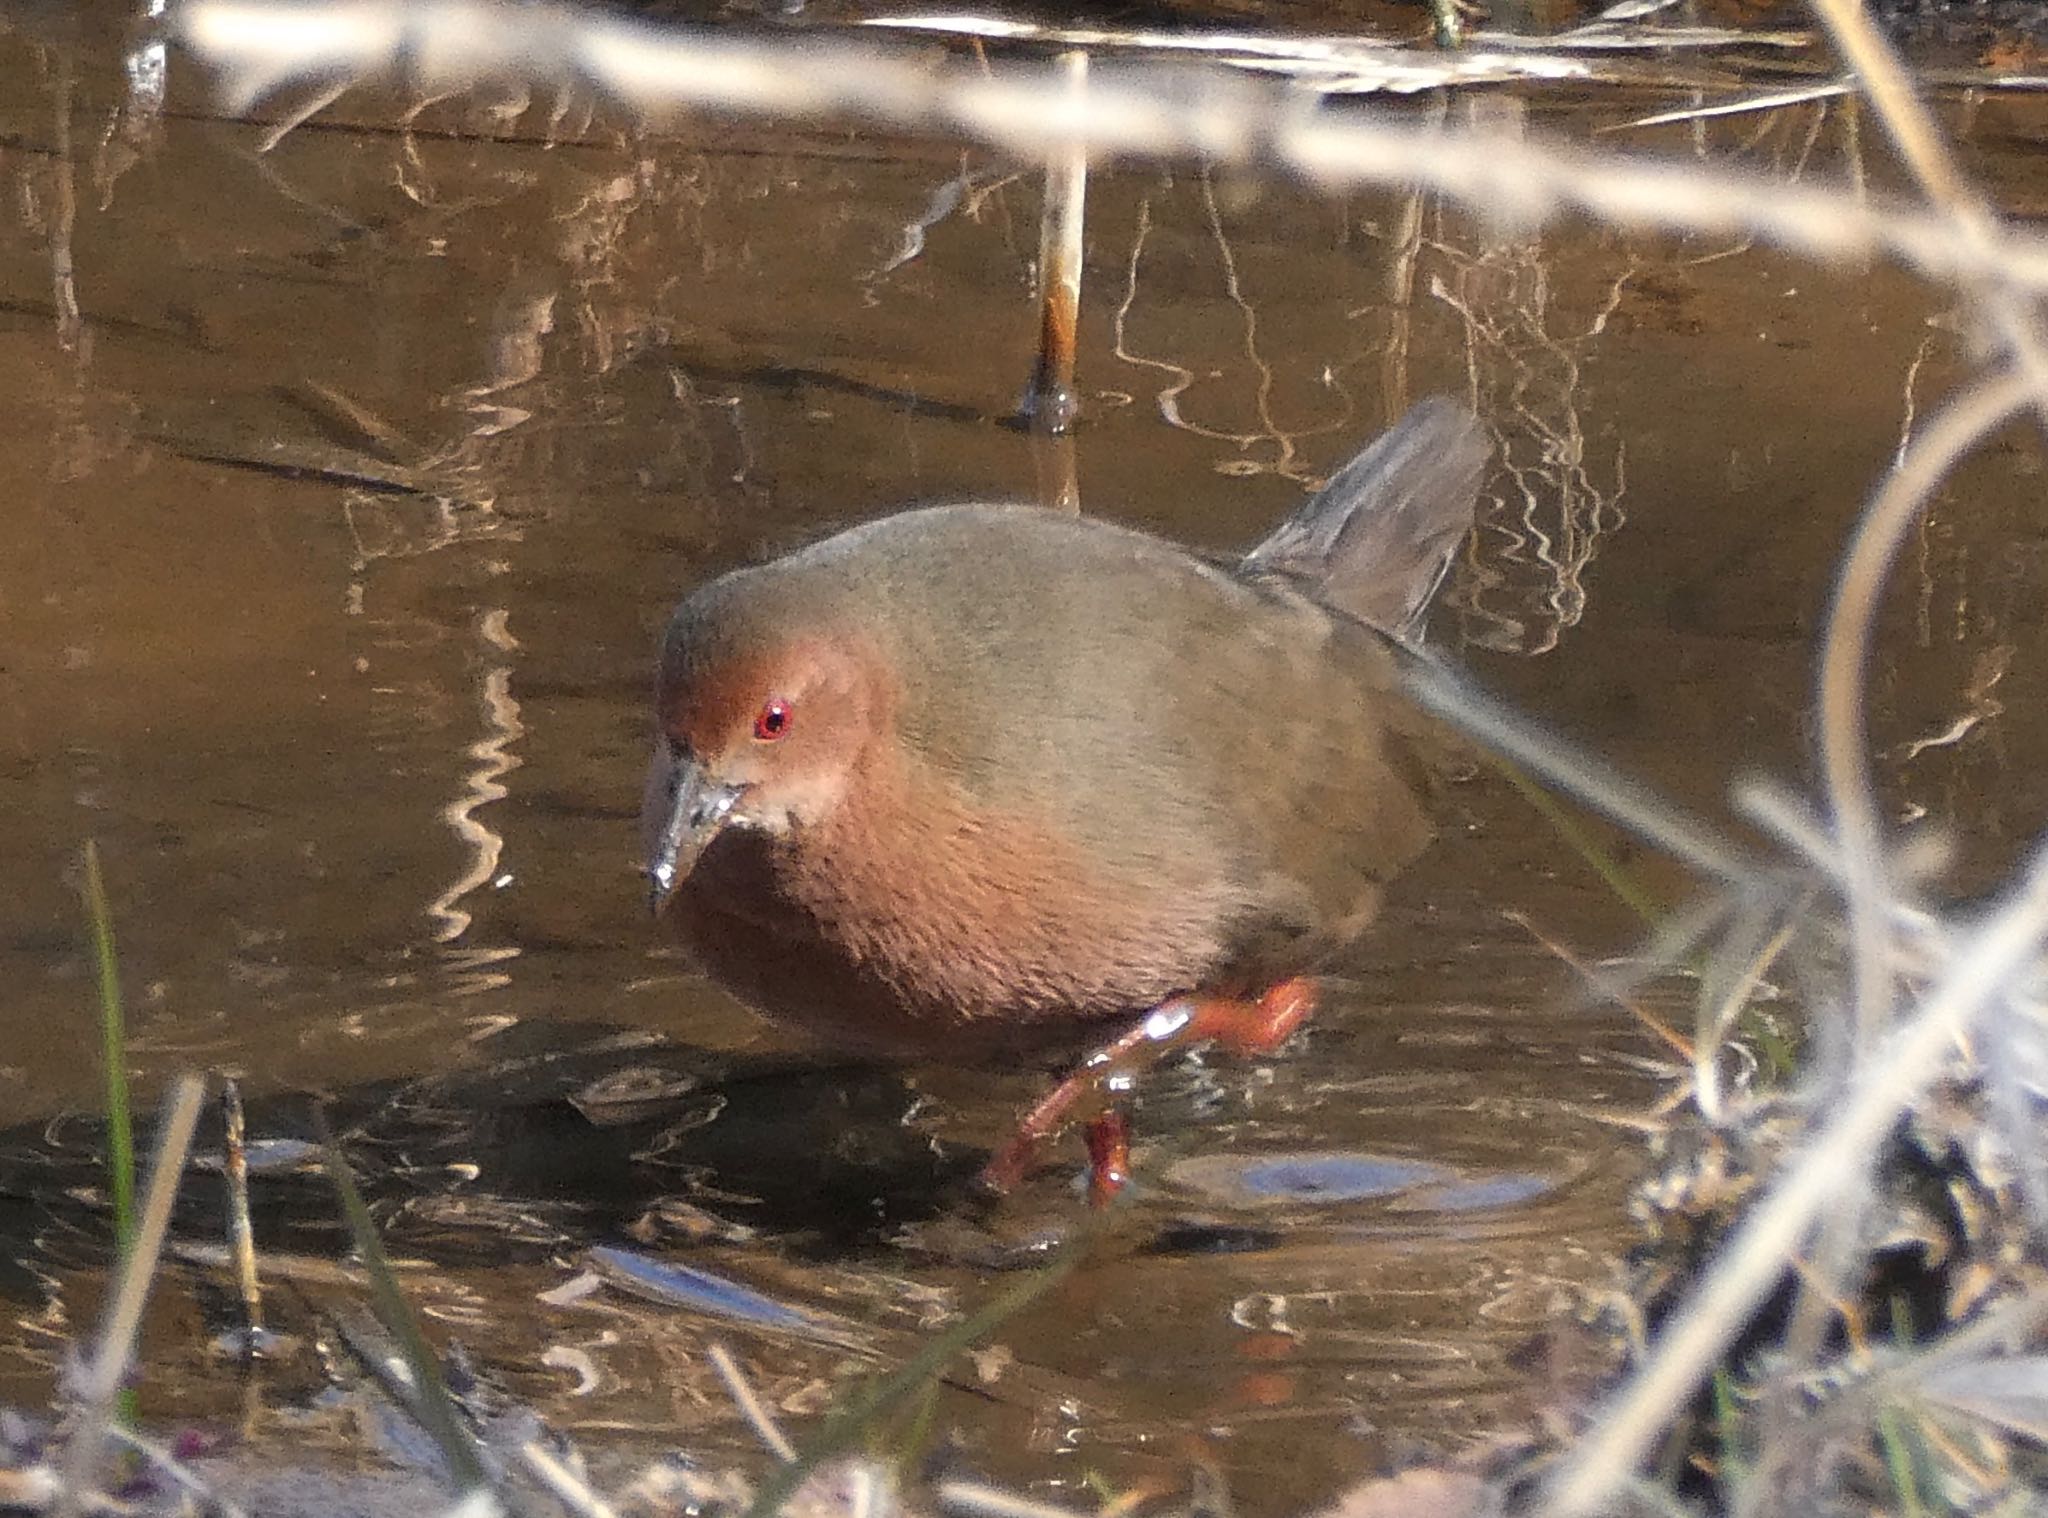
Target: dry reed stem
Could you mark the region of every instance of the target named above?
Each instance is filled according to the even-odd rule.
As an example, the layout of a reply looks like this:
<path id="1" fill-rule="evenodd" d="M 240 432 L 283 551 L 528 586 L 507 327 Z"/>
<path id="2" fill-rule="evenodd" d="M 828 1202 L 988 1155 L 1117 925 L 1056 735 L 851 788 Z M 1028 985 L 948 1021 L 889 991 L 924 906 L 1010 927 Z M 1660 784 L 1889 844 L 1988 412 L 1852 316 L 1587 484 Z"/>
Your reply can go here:
<path id="1" fill-rule="evenodd" d="M 1931 435 L 1902 450 L 1891 478 L 1865 510 L 1844 559 L 1824 634 L 1819 701 L 1824 779 L 1845 871 L 1852 968 L 1852 1057 L 1864 1054 L 1890 1026 L 1895 983 L 1889 924 L 1896 895 L 1889 879 L 1889 851 L 1868 759 L 1864 703 L 1870 641 L 1879 597 L 1908 528 L 1919 519 L 1927 501 L 1971 446 L 2029 401 L 2048 419 L 2048 367 L 2033 306 L 1995 271 L 1963 287 L 1982 323 L 2000 337 L 2019 378 L 1984 381 L 1947 407 Z M 1947 214 L 1960 237 L 1979 246 L 1996 239 L 1998 222 L 1958 163 L 1897 54 L 1882 38 L 1861 0 L 1814 0 L 1814 6 L 1874 112 L 1934 208 Z M 1861 1220 L 1869 1198 L 1860 1179 L 1844 1189 L 1811 1247 L 1829 1290 L 1860 1255 Z M 1819 1293 L 1802 1281 L 1784 1340 L 1795 1372 L 1820 1354 L 1825 1314 Z"/>
<path id="2" fill-rule="evenodd" d="M 220 1102 L 224 1128 L 224 1173 L 227 1201 L 229 1242 L 234 1260 L 237 1284 L 244 1310 L 246 1340 L 244 1358 L 255 1359 L 265 1338 L 259 1267 L 255 1251 L 249 1194 L 245 1115 L 237 1081 L 226 1077 L 221 1084 Z"/>
<path id="3" fill-rule="evenodd" d="M 1040 332 L 1038 357 L 1026 396 L 1025 408 L 1035 431 L 1056 436 L 1067 431 L 1079 414 L 1079 398 L 1074 386 L 1084 251 L 1087 155 L 1083 144 L 1071 141 L 1048 155 L 1045 171 L 1038 262 Z M 1077 50 L 1061 55 L 1060 69 L 1072 99 L 1086 98 L 1089 54 Z M 1078 484 L 1047 503 L 1069 510 L 1079 510 Z"/>
<path id="4" fill-rule="evenodd" d="M 122 1269 L 113 1299 L 103 1318 L 97 1350 L 81 1375 L 78 1413 L 65 1450 L 56 1511 L 61 1518 L 74 1514 L 94 1487 L 116 1401 L 133 1358 L 143 1313 L 155 1274 L 204 1095 L 204 1081 L 190 1074 L 179 1077 L 166 1099 L 156 1149 L 132 1248 Z"/>
<path id="5" fill-rule="evenodd" d="M 1865 649 L 1876 597 L 1897 545 L 1872 545 L 1882 559 L 1864 553 L 1877 507 L 1872 504 L 1845 563 L 1826 635 L 1821 700 L 1826 780 L 1849 870 L 1848 891 L 1854 954 L 1856 1030 L 1862 1042 L 1879 1036 L 1889 1021 L 1891 986 L 1885 940 L 1885 855 L 1863 743 L 1859 692 L 1848 692 L 1837 655 Z M 1859 0 L 1811 0 L 1868 101 L 1935 209 L 1947 215 L 1958 237 L 1976 246 L 1996 242 L 1997 222 L 1966 177 L 1894 50 L 1885 43 Z M 2019 302 L 2006 279 L 1994 269 L 1965 286 L 1982 316 L 2001 335 L 2024 382 L 2017 404 L 2030 396 L 2048 418 L 2048 359 L 2043 356 L 2034 314 Z M 1937 472 L 1916 475 L 1917 488 L 1903 497 L 1904 458 L 1882 499 L 1901 515 L 1898 531 L 1918 516 L 1919 507 L 1970 444 L 1997 422 L 1988 420 L 1981 429 L 1955 441 L 1951 453 L 1925 462 Z M 1862 618 L 1862 641 L 1850 648 L 1841 623 L 1849 616 Z M 1852 729 L 1839 726 L 1854 701 L 1858 720 Z M 1860 686 L 1861 663 L 1853 674 Z"/>
<path id="6" fill-rule="evenodd" d="M 2048 405 L 2028 378 L 2014 373 L 1980 380 L 1949 402 L 1911 443 L 1862 513 L 1841 566 L 1823 641 L 1818 697 L 1822 769 L 1844 871 L 1854 982 L 1852 1049 L 1868 1050 L 1890 1025 L 1897 961 L 1891 945 L 1892 911 L 1897 894 L 1891 879 L 1890 846 L 1881 816 L 1869 756 L 1866 706 L 1868 670 L 1878 607 L 1897 555 L 1940 484 L 1970 450 L 2032 401 Z M 1831 1276 L 1857 1256 L 1856 1238 L 1868 1198 L 1859 1190 L 1845 1188 L 1814 1252 L 1824 1275 Z M 1802 1287 L 1787 1338 L 1795 1359 L 1804 1363 L 1816 1352 L 1823 1326 L 1814 1295 Z"/>
<path id="7" fill-rule="evenodd" d="M 525 1440 L 512 1451 L 518 1463 L 576 1518 L 619 1518 L 618 1510 L 575 1472 L 537 1440 Z"/>
<path id="8" fill-rule="evenodd" d="M 440 90 L 507 75 L 545 83 L 584 82 L 653 117 L 683 109 L 801 120 L 861 121 L 891 129 L 954 136 L 1037 160 L 1076 140 L 1095 158 L 1193 159 L 1274 169 L 1331 189 L 1377 183 L 1437 191 L 1505 225 L 1529 227 L 1577 210 L 1622 228 L 1717 237 L 1751 236 L 1816 259 L 1847 263 L 1879 255 L 1965 288 L 1988 281 L 2048 290 L 2048 241 L 2000 228 L 1965 236 L 1949 216 L 1867 201 L 1851 189 L 1825 190 L 1648 155 L 1599 153 L 1475 132 L 1406 125 L 1373 114 L 1317 112 L 1308 98 L 1283 86 L 1170 64 L 1095 64 L 1085 97 L 1073 98 L 1055 67 L 1011 60 L 933 66 L 927 50 L 808 35 L 778 39 L 646 26 L 539 5 L 510 12 L 454 0 L 425 0 L 404 6 L 352 0 L 286 6 L 255 0 L 200 0 L 176 13 L 184 43 L 221 69 L 230 110 L 243 111 L 288 84 L 338 73 L 361 78 L 404 62 L 421 85 Z"/>
<path id="9" fill-rule="evenodd" d="M 1896 895 L 1888 878 L 1889 854 L 1869 762 L 1865 701 L 1870 647 L 1879 597 L 1907 532 L 1964 454 L 2029 400 L 2048 419 L 2048 369 L 2034 309 L 1996 269 L 1964 285 L 1982 321 L 2002 338 L 2018 377 L 1983 381 L 1946 407 L 1933 430 L 1902 451 L 1890 479 L 1866 507 L 1846 552 L 1825 629 L 1818 696 L 1823 777 L 1842 856 L 1851 938 L 1854 1048 L 1860 1055 L 1890 1026 L 1894 985 L 1889 923 Z M 1998 221 L 1965 174 L 1895 50 L 1884 41 L 1861 0 L 1811 0 L 1857 84 L 1933 207 L 1948 216 L 1959 238 L 1979 247 L 1996 242 Z M 1861 1186 L 1846 1189 L 1815 1244 L 1816 1256 L 1831 1273 L 1853 1259 L 1867 1195 Z M 1813 1292 L 1801 1286 L 1786 1340 L 1796 1365 L 1808 1363 L 1817 1354 L 1823 1328 Z"/>
<path id="10" fill-rule="evenodd" d="M 707 1356 L 733 1402 L 764 1447 L 783 1464 L 794 1463 L 799 1453 L 781 1429 L 730 1350 L 722 1342 L 712 1341 L 707 1348 Z"/>

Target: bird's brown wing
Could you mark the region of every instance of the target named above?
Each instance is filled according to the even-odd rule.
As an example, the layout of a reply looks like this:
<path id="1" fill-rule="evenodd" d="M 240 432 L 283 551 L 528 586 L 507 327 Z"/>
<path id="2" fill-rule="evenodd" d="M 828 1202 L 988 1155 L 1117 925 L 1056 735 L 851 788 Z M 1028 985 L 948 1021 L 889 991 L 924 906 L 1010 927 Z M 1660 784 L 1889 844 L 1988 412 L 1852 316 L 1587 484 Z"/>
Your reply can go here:
<path id="1" fill-rule="evenodd" d="M 894 540 L 857 587 L 862 597 L 887 604 L 894 659 L 923 676 L 908 683 L 898 718 L 906 750 L 994 824 L 1034 828 L 1071 846 L 1079 862 L 1073 891 L 1106 905 L 1089 934 L 1097 956 L 1150 960 L 1158 944 L 1198 945 L 1169 978 L 1161 965 L 1146 983 L 1167 992 L 1230 978 L 1299 973 L 1362 930 L 1377 908 L 1381 887 L 1427 845 L 1430 833 L 1404 752 L 1387 735 L 1398 697 L 1382 636 L 1279 584 L 1261 584 L 1203 563 L 1174 545 L 1106 524 L 1027 508 L 967 507 L 918 512 L 876 527 Z"/>
<path id="2" fill-rule="evenodd" d="M 1379 911 L 1385 887 L 1425 850 L 1435 835 L 1424 801 L 1428 786 L 1427 762 L 1405 735 L 1418 721 L 1397 688 L 1390 653 L 1378 633 L 1276 591 L 1266 617 L 1277 631 L 1210 651 L 1219 668 L 1213 687 L 1218 803 L 1228 814 L 1235 875 L 1232 917 L 1223 934 L 1227 967 L 1220 977 L 1252 990 L 1319 967 L 1362 935 Z"/>

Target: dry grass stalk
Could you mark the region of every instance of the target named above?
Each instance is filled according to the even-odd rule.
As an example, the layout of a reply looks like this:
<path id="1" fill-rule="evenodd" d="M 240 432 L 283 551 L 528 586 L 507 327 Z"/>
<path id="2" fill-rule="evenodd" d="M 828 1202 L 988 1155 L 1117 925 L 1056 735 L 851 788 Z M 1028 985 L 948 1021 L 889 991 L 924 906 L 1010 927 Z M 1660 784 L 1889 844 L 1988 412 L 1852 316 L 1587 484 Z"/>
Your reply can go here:
<path id="1" fill-rule="evenodd" d="M 497 77 L 586 85 L 654 118 L 685 109 L 796 120 L 855 121 L 900 131 L 957 137 L 1037 160 L 1080 140 L 1093 158 L 1195 159 L 1291 174 L 1332 189 L 1373 184 L 1430 189 L 1508 226 L 1533 227 L 1576 210 L 1619 228 L 1724 238 L 1746 235 L 1822 261 L 1850 262 L 1880 255 L 1964 288 L 1997 283 L 2032 291 L 2048 289 L 2048 241 L 2001 227 L 1970 235 L 1950 215 L 1903 204 L 1647 155 L 1603 153 L 1355 114 L 1310 113 L 1287 87 L 1171 65 L 1094 65 L 1086 95 L 1076 99 L 1054 68 L 1011 60 L 933 68 L 924 51 L 820 36 L 772 39 L 653 27 L 539 5 L 511 12 L 447 0 L 396 7 L 356 0 L 283 6 L 255 0 L 202 0 L 178 12 L 182 40 L 219 68 L 228 108 L 241 113 L 292 83 L 335 75 L 364 79 L 404 64 L 424 89 L 445 91 Z"/>
<path id="2" fill-rule="evenodd" d="M 95 1490 L 117 1398 L 133 1360 L 143 1312 L 152 1286 L 204 1095 L 204 1084 L 197 1076 L 180 1076 L 168 1094 L 133 1247 L 124 1262 L 110 1307 L 103 1316 L 97 1348 L 79 1377 L 78 1404 L 63 1461 L 56 1513 L 66 1518 Z"/>
<path id="3" fill-rule="evenodd" d="M 793 1463 L 797 1458 L 797 1452 L 757 1393 L 737 1360 L 723 1343 L 715 1341 L 708 1346 L 708 1357 L 735 1405 L 763 1445 L 783 1464 Z"/>

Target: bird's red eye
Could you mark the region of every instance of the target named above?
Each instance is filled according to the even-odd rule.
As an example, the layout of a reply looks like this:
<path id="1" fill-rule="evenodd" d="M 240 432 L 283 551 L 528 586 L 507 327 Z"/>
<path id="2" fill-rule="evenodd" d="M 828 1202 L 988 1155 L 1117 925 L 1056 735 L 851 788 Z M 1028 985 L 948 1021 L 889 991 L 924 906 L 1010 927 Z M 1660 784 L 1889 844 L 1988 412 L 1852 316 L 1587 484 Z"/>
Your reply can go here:
<path id="1" fill-rule="evenodd" d="M 754 724 L 754 736 L 758 741 L 769 742 L 779 740 L 787 734 L 792 724 L 793 715 L 789 704 L 780 698 L 767 701 L 757 714 Z"/>

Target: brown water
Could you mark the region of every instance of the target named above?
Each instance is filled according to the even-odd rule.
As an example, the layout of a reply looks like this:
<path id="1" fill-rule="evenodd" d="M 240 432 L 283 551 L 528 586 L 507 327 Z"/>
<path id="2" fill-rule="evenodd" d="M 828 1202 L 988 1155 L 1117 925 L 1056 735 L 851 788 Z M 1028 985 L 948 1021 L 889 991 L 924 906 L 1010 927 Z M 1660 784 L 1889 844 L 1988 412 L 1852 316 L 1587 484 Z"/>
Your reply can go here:
<path id="1" fill-rule="evenodd" d="M 849 1068 L 777 1041 L 660 943 L 645 925 L 634 836 L 652 639 L 677 593 L 711 572 L 913 500 L 1032 494 L 1034 458 L 1008 419 L 1029 366 L 1036 188 L 983 153 L 851 135 L 726 128 L 491 137 L 481 116 L 436 106 L 409 133 L 375 100 L 349 100 L 264 153 L 260 128 L 215 118 L 200 78 L 174 59 L 166 114 L 120 119 L 119 32 L 87 11 L 75 32 L 0 34 L 0 851 L 11 888 L 0 909 L 1 1402 L 41 1404 L 61 1336 L 91 1320 L 101 1227 L 65 1190 L 90 1183 L 88 1131 L 97 1078 L 75 864 L 88 836 L 105 854 L 144 1087 L 190 1064 L 243 1075 L 267 1135 L 307 1131 L 302 1091 L 331 1092 L 398 1252 L 434 1262 L 415 1290 L 499 1384 L 599 1451 L 749 1449 L 700 1355 L 715 1330 L 797 1420 L 1001 1283 L 943 1248 L 964 1214 L 956 1185 L 1034 1090 L 1020 1074 Z M 1961 343 L 1939 297 L 1890 269 L 1820 272 L 1764 250 L 1568 231 L 1507 240 L 1432 203 L 1380 193 L 1330 200 L 1238 176 L 1129 169 L 1092 184 L 1077 461 L 1086 509 L 1209 546 L 1243 545 L 1418 394 L 1470 397 L 1509 450 L 1436 638 L 1494 686 L 1704 809 L 1740 774 L 1801 772 L 1811 638 L 1843 529 L 1902 434 L 1959 371 Z M 999 1335 L 1013 1369 L 940 1405 L 965 1466 L 1068 1491 L 1219 1463 L 1249 1512 L 1294 1508 L 1423 1441 L 1448 1445 L 1526 1412 L 1532 1395 L 1509 1354 L 1614 1267 L 1637 1140 L 1601 1119 L 1652 1103 L 1657 1048 L 1620 1014 L 1577 1005 L 1573 976 L 1519 919 L 1593 957 L 1628 945 L 1631 919 L 1504 785 L 1481 777 L 1453 790 L 1440 847 L 1405 884 L 1355 981 L 1279 1058 L 1168 1071 L 1140 1111 L 1142 1189 L 1070 1281 Z M 1909 556 L 1877 681 L 1887 774 L 1901 805 L 1956 830 L 1963 889 L 1992 881 L 2044 811 L 2039 454 L 2019 436 L 1966 469 Z M 872 1329 L 872 1355 L 745 1331 L 609 1294 L 569 1307 L 535 1299 L 661 1197 L 689 1199 L 752 1237 L 654 1248 Z M 166 1287 L 146 1361 L 145 1407 L 170 1422 L 232 1418 L 242 1393 L 197 1347 L 229 1319 L 198 1275 Z M 1810 107 L 1703 129 L 1712 145 L 1774 172 L 1842 173 L 1848 118 Z M 1958 119 L 1974 164 L 2020 213 L 2038 204 L 2039 109 L 1995 100 Z M 318 1182 L 259 1182 L 259 1234 L 275 1249 L 339 1248 Z M 253 1439 L 348 1443 L 352 1432 L 303 1411 L 321 1375 L 299 1361 L 272 1374 Z M 1541 128 L 1573 136 L 1667 101 L 1544 98 Z M 593 1084 L 662 1073 L 676 1094 L 610 1127 Z M 997 1215 L 1010 1234 L 1079 1210 L 1055 1172 Z M 594 1387 L 542 1352 L 585 1351 Z"/>

